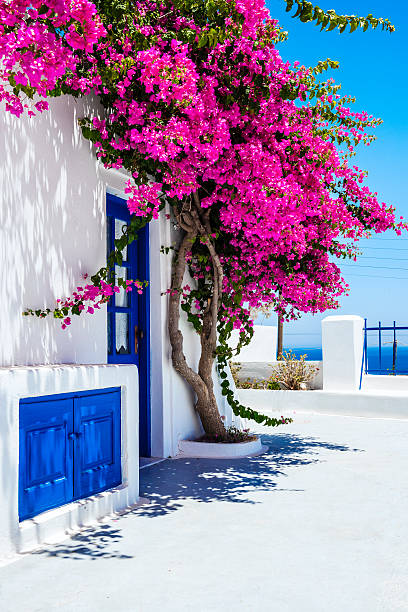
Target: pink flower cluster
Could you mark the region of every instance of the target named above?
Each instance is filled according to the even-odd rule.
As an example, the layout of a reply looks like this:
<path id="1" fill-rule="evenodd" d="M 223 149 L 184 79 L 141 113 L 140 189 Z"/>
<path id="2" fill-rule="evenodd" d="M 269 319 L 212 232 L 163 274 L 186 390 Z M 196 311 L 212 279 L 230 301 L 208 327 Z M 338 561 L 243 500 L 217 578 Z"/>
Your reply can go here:
<path id="1" fill-rule="evenodd" d="M 345 142 L 351 154 L 355 142 L 370 142 L 365 130 L 377 122 L 365 113 L 352 113 L 328 82 L 327 94 L 319 97 L 313 108 L 307 100 L 308 69 L 282 61 L 274 42 L 278 22 L 272 20 L 263 0 L 231 0 L 230 11 L 211 45 L 204 42 L 215 36 L 210 23 L 160 0 L 134 0 L 132 26 L 115 33 L 115 23 L 103 27 L 93 4 L 85 0 L 45 0 L 46 12 L 40 11 L 42 0 L 0 0 L 0 57 L 3 80 L 31 86 L 44 97 L 60 79 L 74 92 L 100 94 L 106 111 L 102 119 L 95 117 L 88 124 L 98 155 L 108 167 L 126 167 L 135 179 L 126 185 L 129 211 L 138 217 L 157 218 L 164 199 L 179 206 L 198 191 L 203 209 L 211 210 L 211 222 L 217 233 L 211 237 L 220 256 L 224 271 L 224 296 L 222 317 L 239 329 L 248 322 L 249 309 L 270 304 L 290 318 L 300 312 L 318 312 L 337 305 L 337 298 L 348 289 L 333 259 L 353 255 L 355 242 L 363 236 L 393 228 L 399 233 L 405 224 L 396 222 L 393 209 L 380 202 L 364 183 L 364 173 L 351 166 L 332 141 Z M 212 269 L 197 253 L 189 258 L 190 269 L 196 281 L 210 284 Z M 74 303 L 88 301 L 98 304 L 107 298 L 104 287 L 88 286 L 74 298 Z M 4 87 L 0 92 L 12 113 L 22 114 L 21 98 Z M 205 303 L 192 293 L 196 309 Z"/>
<path id="2" fill-rule="evenodd" d="M 147 184 L 142 184 L 138 186 L 129 181 L 128 182 L 124 192 L 130 195 L 127 201 L 127 205 L 130 213 L 140 217 L 152 216 L 152 218 L 157 219 L 159 212 L 159 208 L 161 204 L 160 197 L 162 188 L 162 184 L 154 182 Z"/>
<path id="3" fill-rule="evenodd" d="M 20 96 L 13 91 L 11 85 L 28 87 L 44 98 L 54 89 L 59 79 L 69 72 L 74 72 L 80 59 L 76 51 L 83 50 L 87 53 L 91 53 L 96 42 L 105 35 L 105 30 L 97 13 L 95 5 L 87 0 L 0 0 L 0 102 L 5 101 L 6 109 L 17 116 L 21 115 L 26 107 L 30 115 L 36 114 L 30 108 L 27 102 L 23 103 Z M 33 105 L 40 112 L 47 109 L 47 103 L 42 100 Z"/>
<path id="4" fill-rule="evenodd" d="M 108 283 L 102 280 L 98 285 L 90 284 L 83 286 L 78 286 L 77 288 L 69 298 L 61 299 L 57 299 L 57 307 L 59 311 L 73 311 L 79 314 L 83 311 L 91 314 L 100 309 L 101 305 L 109 301 L 112 296 L 122 291 L 129 292 L 135 288 L 138 294 L 142 294 L 143 290 L 143 283 L 140 281 L 126 280 L 123 287 Z M 67 326 L 71 324 L 71 317 L 65 316 L 61 326 L 65 330 Z"/>
<path id="5" fill-rule="evenodd" d="M 182 201 L 198 190 L 202 195 L 202 207 L 216 210 L 222 235 L 217 246 L 223 252 L 222 241 L 228 241 L 230 254 L 221 258 L 225 272 L 224 291 L 233 301 L 226 300 L 222 317 L 238 328 L 248 319 L 249 309 L 271 304 L 289 317 L 301 312 L 314 312 L 337 306 L 337 297 L 348 289 L 332 258 L 354 250 L 349 246 L 369 231 L 380 232 L 395 226 L 393 210 L 379 202 L 366 186 L 361 186 L 362 174 L 358 168 L 350 168 L 330 140 L 319 135 L 318 129 L 329 126 L 326 118 L 315 113 L 306 105 L 282 98 L 281 93 L 285 87 L 297 88 L 299 98 L 306 89 L 304 80 L 309 72 L 303 67 L 292 67 L 283 61 L 271 40 L 257 44 L 262 33 L 273 31 L 277 23 L 270 19 L 263 0 L 235 0 L 235 9 L 244 16 L 241 36 L 232 35 L 208 50 L 206 57 L 197 64 L 192 47 L 166 35 L 170 31 L 178 32 L 185 19 L 161 6 L 162 18 L 143 32 L 151 42 L 147 49 L 136 53 L 136 60 L 109 91 L 118 97 L 108 130 L 105 124 L 98 127 L 98 154 L 109 159 L 111 146 L 118 151 L 132 151 L 155 163 L 160 182 L 127 186 L 129 211 L 138 216 L 157 216 L 162 195 Z M 347 124 L 336 134 L 341 137 L 353 136 L 357 142 L 362 139 L 368 115 L 353 113 L 343 105 L 335 106 L 339 96 L 326 95 L 319 100 L 317 108 L 329 105 Z M 131 40 L 112 47 L 102 42 L 104 64 L 113 67 L 133 56 Z M 211 278 L 211 267 L 197 260 L 189 264 L 196 280 Z M 157 3 L 137 2 L 142 20 Z M 166 113 L 162 103 L 175 105 L 177 112 Z M 200 30 L 191 19 L 188 26 L 200 36 Z M 246 92 L 246 102 L 240 101 L 236 91 Z M 250 100 L 258 111 L 248 112 Z M 194 300 L 195 307 L 200 308 L 200 300 Z M 134 97 L 141 84 L 142 93 Z M 333 187 L 340 192 L 333 197 Z"/>
<path id="6" fill-rule="evenodd" d="M 164 51 L 166 44 L 159 45 L 137 53 L 137 63 L 140 69 L 139 79 L 147 93 L 151 94 L 150 101 L 158 103 L 162 101 L 174 101 L 178 104 L 186 104 L 194 101 L 197 90 L 197 82 L 199 78 L 194 62 L 188 57 L 189 47 L 173 39 L 170 43 L 170 52 Z"/>

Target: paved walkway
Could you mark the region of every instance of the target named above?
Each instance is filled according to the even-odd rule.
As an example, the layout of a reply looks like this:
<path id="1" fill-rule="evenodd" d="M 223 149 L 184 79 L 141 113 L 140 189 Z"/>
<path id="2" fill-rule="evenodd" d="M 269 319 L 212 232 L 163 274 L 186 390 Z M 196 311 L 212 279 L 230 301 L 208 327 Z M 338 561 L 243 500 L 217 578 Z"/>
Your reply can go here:
<path id="1" fill-rule="evenodd" d="M 0 612 L 209 612 L 213 611 L 334 612 L 391 612 L 408 611 L 408 421 L 297 415 L 296 423 L 276 432 L 268 430 L 264 438 L 270 449 L 268 454 L 257 458 L 231 461 L 197 460 L 169 460 L 144 469 L 141 473 L 141 493 L 151 499 L 150 504 L 70 540 L 28 556 L 0 570 Z"/>

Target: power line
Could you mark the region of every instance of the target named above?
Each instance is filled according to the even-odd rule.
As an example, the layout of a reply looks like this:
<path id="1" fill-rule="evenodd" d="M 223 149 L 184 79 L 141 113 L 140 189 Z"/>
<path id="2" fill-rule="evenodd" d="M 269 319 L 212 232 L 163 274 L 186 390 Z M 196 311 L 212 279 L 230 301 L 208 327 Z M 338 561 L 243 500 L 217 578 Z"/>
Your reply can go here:
<path id="1" fill-rule="evenodd" d="M 367 238 L 370 242 L 373 241 L 395 241 L 404 242 L 408 242 L 408 238 Z"/>
<path id="2" fill-rule="evenodd" d="M 367 268 L 371 268 L 379 270 L 381 269 L 398 270 L 408 271 L 408 268 L 398 267 L 381 266 L 363 265 L 355 263 L 353 264 L 347 264 L 339 263 L 339 265 L 343 266 L 352 267 Z"/>
<path id="3" fill-rule="evenodd" d="M 399 252 L 399 251 L 403 252 L 404 251 L 408 251 L 408 249 L 404 248 L 399 249 L 395 249 L 392 247 L 387 248 L 385 247 L 361 247 L 364 248 L 366 250 L 377 250 L 390 251 L 394 251 Z"/>
<path id="4" fill-rule="evenodd" d="M 379 278 L 386 279 L 408 280 L 408 277 L 401 277 L 391 276 L 377 275 L 363 274 L 347 273 L 347 277 L 351 276 L 360 277 L 366 277 L 371 278 L 375 280 Z"/>
<path id="5" fill-rule="evenodd" d="M 360 258 L 367 259 L 384 260 L 399 261 L 408 262 L 408 257 L 404 258 L 383 257 L 367 256 L 361 255 Z"/>

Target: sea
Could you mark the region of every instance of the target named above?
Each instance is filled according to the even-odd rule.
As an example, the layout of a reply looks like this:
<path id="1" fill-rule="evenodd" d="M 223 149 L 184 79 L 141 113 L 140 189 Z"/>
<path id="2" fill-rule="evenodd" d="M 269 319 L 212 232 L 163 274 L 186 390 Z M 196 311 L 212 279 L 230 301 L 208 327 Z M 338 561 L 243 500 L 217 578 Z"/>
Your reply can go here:
<path id="1" fill-rule="evenodd" d="M 376 373 L 385 375 L 394 373 L 393 368 L 393 352 L 392 345 L 381 346 L 381 366 L 378 346 L 368 346 L 367 350 L 368 372 Z M 294 355 L 298 358 L 302 355 L 307 355 L 306 360 L 315 361 L 322 361 L 322 351 L 321 347 L 284 347 L 284 351 L 291 350 Z M 408 346 L 397 346 L 395 374 L 408 374 Z"/>

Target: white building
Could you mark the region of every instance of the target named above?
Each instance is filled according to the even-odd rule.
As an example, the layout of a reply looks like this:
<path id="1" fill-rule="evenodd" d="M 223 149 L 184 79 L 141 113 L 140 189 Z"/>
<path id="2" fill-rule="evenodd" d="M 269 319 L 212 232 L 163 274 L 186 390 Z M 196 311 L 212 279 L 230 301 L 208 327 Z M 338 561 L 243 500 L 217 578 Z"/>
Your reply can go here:
<path id="1" fill-rule="evenodd" d="M 0 442 L 0 555 L 11 555 L 86 524 L 106 514 L 139 502 L 139 445 L 143 456 L 166 457 L 177 455 L 179 439 L 198 437 L 202 429 L 193 407 L 193 393 L 172 368 L 167 330 L 167 298 L 160 295 L 170 287 L 170 255 L 160 254 L 160 246 L 173 244 L 178 237 L 165 216 L 153 223 L 126 255 L 124 267 L 131 268 L 130 277 L 149 278 L 149 289 L 142 297 L 117 295 L 115 304 L 92 314 L 73 317 L 71 325 L 64 331 L 59 320 L 22 317 L 23 309 L 53 307 L 56 299 L 70 295 L 83 282 L 83 273 L 93 274 L 106 263 L 108 225 L 118 231 L 127 217 L 124 189 L 127 178 L 126 173 L 102 168 L 90 143 L 83 139 L 76 120 L 91 112 L 88 101 L 63 97 L 51 102 L 50 111 L 31 119 L 2 112 L 0 118 Z M 199 343 L 194 331 L 183 322 L 186 354 L 194 368 L 197 364 Z M 223 402 L 217 386 L 221 407 L 228 423 L 232 415 Z M 108 319 L 111 325 L 108 343 Z"/>

